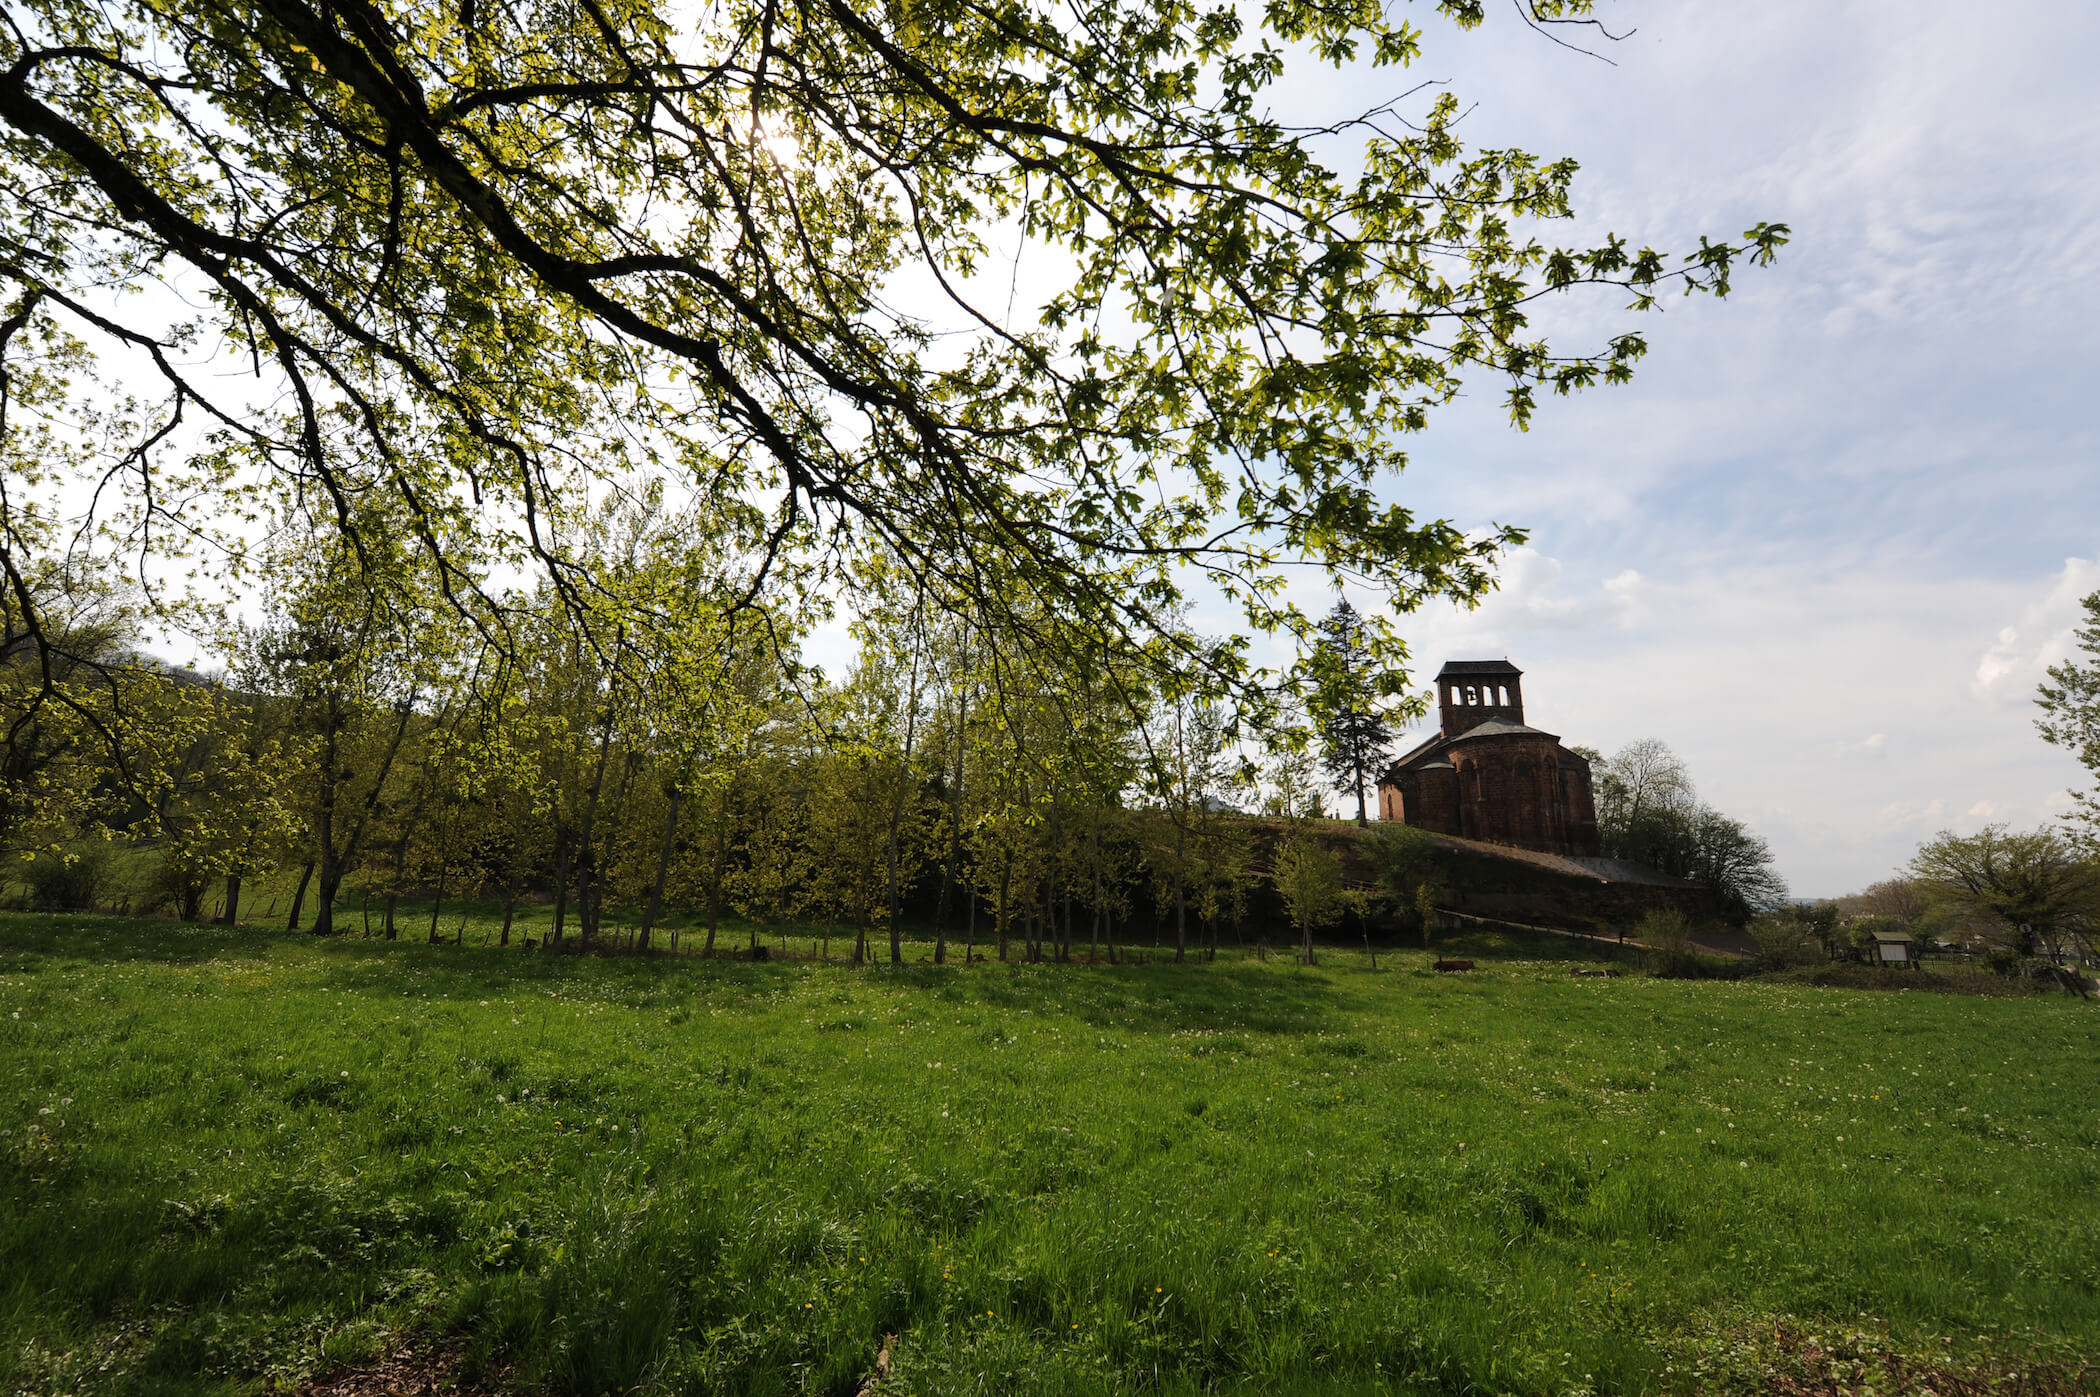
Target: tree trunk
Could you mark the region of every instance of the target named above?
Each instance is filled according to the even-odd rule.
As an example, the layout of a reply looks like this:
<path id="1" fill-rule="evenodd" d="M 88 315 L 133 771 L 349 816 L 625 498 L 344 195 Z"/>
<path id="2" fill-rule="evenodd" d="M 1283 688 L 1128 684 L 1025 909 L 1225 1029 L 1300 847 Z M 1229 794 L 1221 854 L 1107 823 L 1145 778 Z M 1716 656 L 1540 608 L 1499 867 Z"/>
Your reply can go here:
<path id="1" fill-rule="evenodd" d="M 242 877 L 238 874 L 228 874 L 226 880 L 226 886 L 224 910 L 221 919 L 223 925 L 233 926 L 238 924 L 238 909 L 242 886 Z"/>
<path id="2" fill-rule="evenodd" d="M 950 812 L 951 832 L 948 855 L 943 866 L 936 920 L 935 964 L 945 963 L 946 943 L 946 923 L 951 885 L 955 883 L 961 856 L 963 793 L 966 764 L 966 700 L 958 691 L 956 706 L 956 737 L 954 778 L 950 790 Z M 966 647 L 963 662 L 967 663 Z"/>
<path id="3" fill-rule="evenodd" d="M 725 784 L 721 791 L 722 805 L 718 812 L 715 854 L 711 874 L 707 934 L 702 954 L 711 956 L 714 951 L 716 932 L 721 905 L 729 844 L 730 788 Z"/>
<path id="4" fill-rule="evenodd" d="M 445 861 L 441 859 L 435 889 L 430 924 L 427 935 L 427 944 L 435 945 L 441 943 L 438 929 L 440 912 L 444 898 L 447 869 Z"/>
<path id="5" fill-rule="evenodd" d="M 597 935 L 602 925 L 606 888 L 606 870 L 598 858 L 595 848 L 587 845 L 591 850 L 585 866 L 587 880 L 582 893 L 583 935 L 586 942 Z M 614 811 L 624 812 L 635 764 L 634 753 L 630 750 L 625 754 L 619 787 L 612 804 Z"/>
<path id="6" fill-rule="evenodd" d="M 557 823 L 555 870 L 555 898 L 552 913 L 550 933 L 546 943 L 550 948 L 559 945 L 564 935 L 569 891 L 569 870 L 572 842 L 566 830 Z"/>
<path id="7" fill-rule="evenodd" d="M 361 849 L 363 835 L 378 804 L 393 763 L 403 742 L 419 691 L 412 690 L 400 707 L 396 729 L 360 810 L 339 851 L 335 848 L 332 793 L 325 801 L 321 834 L 319 902 L 312 931 L 314 935 L 333 935 L 333 905 L 342 881 Z"/>
<path id="8" fill-rule="evenodd" d="M 674 843 L 681 800 L 681 790 L 674 784 L 669 796 L 669 808 L 659 852 L 659 859 L 651 894 L 637 938 L 638 948 L 645 951 L 649 948 L 651 932 L 660 911 Z"/>
<path id="9" fill-rule="evenodd" d="M 333 906 L 346 870 L 334 858 L 323 858 L 321 864 L 317 889 L 317 906 L 311 934 L 318 936 L 332 935 L 334 931 L 333 920 Z"/>
<path id="10" fill-rule="evenodd" d="M 339 748 L 344 721 L 334 694 L 329 693 L 320 757 L 321 775 L 313 833 L 316 840 L 316 858 L 309 858 L 293 903 L 286 929 L 297 930 L 309 878 L 315 871 L 317 861 L 323 865 L 323 878 L 326 882 L 326 866 L 332 862 L 336 840 L 335 817 L 341 779 Z M 312 934 L 323 935 L 332 933 L 332 910 L 325 901 L 316 912 Z"/>
<path id="11" fill-rule="evenodd" d="M 1011 878 L 1011 858 L 1009 854 L 1002 863 L 995 918 L 999 960 L 1003 963 L 1008 960 L 1009 916 L 1009 901 Z"/>
<path id="12" fill-rule="evenodd" d="M 603 724 L 592 784 L 582 825 L 576 841 L 575 864 L 577 871 L 579 915 L 582 936 L 586 941 L 590 934 L 588 899 L 593 859 L 592 840 L 596 814 L 602 795 L 602 785 L 613 725 L 608 699 L 608 710 Z"/>
<path id="13" fill-rule="evenodd" d="M 396 909 L 399 896 L 405 882 L 405 866 L 406 852 L 423 805 L 422 783 L 419 779 L 414 797 L 403 817 L 403 827 L 394 852 L 393 873 L 384 908 L 384 939 L 390 941 L 397 940 Z"/>
<path id="14" fill-rule="evenodd" d="M 1184 963 L 1186 951 L 1186 898 L 1185 894 L 1186 874 L 1186 825 L 1177 821 L 1176 830 L 1175 911 L 1176 933 L 1176 946 L 1175 963 Z"/>
<path id="15" fill-rule="evenodd" d="M 924 637 L 915 631 L 909 681 L 906 731 L 899 774 L 899 783 L 891 814 L 888 836 L 887 864 L 890 964 L 901 965 L 901 925 L 900 848 L 902 819 L 911 787 L 911 764 L 914 753 L 919 689 L 918 682 Z M 913 616 L 915 627 L 923 620 L 916 598 Z"/>

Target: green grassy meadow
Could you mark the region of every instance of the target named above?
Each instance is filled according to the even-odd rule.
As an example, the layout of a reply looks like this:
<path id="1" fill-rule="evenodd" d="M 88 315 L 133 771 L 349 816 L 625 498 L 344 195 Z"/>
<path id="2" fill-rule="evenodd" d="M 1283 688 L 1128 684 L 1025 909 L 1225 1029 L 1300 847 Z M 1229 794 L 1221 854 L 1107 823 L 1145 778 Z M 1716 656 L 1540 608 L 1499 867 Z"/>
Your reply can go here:
<path id="1" fill-rule="evenodd" d="M 1318 969 L 1228 955 L 1211 964 L 903 967 L 549 954 L 193 926 L 146 920 L 2 914 L 0 934 L 0 1392 L 261 1392 L 361 1366 L 408 1343 L 443 1352 L 464 1384 L 513 1392 L 859 1393 L 889 1348 L 882 1393 L 1323 1392 L 1637 1393 L 1777 1390 L 1782 1376 L 1851 1365 L 1890 1392 L 1922 1373 L 2012 1376 L 2052 1392 L 2100 1385 L 2085 1359 L 2100 1342 L 2100 1019 L 2070 997 L 1996 998 L 1570 974 L 1574 943 L 1464 942 L 1442 948 L 1488 956 L 1471 976 L 1431 974 L 1426 953 L 1329 950 Z"/>

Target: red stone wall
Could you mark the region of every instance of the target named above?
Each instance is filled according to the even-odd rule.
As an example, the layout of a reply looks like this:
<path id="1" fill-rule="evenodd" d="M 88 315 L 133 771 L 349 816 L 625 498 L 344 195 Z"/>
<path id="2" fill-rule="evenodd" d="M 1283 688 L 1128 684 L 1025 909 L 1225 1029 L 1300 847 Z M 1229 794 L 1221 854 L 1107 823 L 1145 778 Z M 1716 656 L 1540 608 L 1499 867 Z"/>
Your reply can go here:
<path id="1" fill-rule="evenodd" d="M 1573 756 L 1544 734 L 1499 736 L 1454 744 L 1448 755 L 1457 770 L 1460 821 L 1459 836 L 1561 853 L 1594 853 L 1594 820 L 1584 841 L 1574 807 L 1587 788 L 1563 762 Z"/>
<path id="2" fill-rule="evenodd" d="M 1460 833 L 1460 810 L 1456 772 L 1447 766 L 1406 769 L 1397 774 L 1397 784 L 1382 783 L 1380 789 L 1380 817 L 1439 833 L 1456 835 Z"/>

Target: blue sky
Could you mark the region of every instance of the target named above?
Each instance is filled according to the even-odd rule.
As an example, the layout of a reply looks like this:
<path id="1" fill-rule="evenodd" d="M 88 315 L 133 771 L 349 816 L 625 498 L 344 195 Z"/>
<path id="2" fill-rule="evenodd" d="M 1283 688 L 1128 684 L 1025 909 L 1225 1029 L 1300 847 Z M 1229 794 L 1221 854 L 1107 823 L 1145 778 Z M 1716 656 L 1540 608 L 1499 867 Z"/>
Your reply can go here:
<path id="1" fill-rule="evenodd" d="M 2045 665 L 2065 654 L 2079 596 L 2100 588 L 2100 434 L 2093 425 L 2094 327 L 2100 323 L 2100 121 L 2089 57 L 2100 45 L 2100 5 L 2023 3 L 1682 5 L 1630 0 L 1610 7 L 1613 67 L 1530 36 L 1492 6 L 1490 31 L 1459 35 L 1432 23 L 1421 75 L 1445 80 L 1468 103 L 1470 140 L 1581 160 L 1578 235 L 1606 227 L 1672 249 L 1768 219 L 1792 224 L 1795 239 L 1774 269 L 1746 275 L 1729 301 L 1692 300 L 1637 318 L 1608 298 L 1556 314 L 1573 335 L 1638 324 L 1653 347 L 1634 384 L 1550 404 L 1529 434 L 1504 426 L 1490 383 L 1431 427 L 1395 497 L 1469 525 L 1494 520 L 1530 527 L 1533 541 L 1506 565 L 1503 591 L 1474 613 L 1437 610 L 1409 623 L 1425 671 L 1447 658 L 1508 656 L 1527 672 L 1527 716 L 1536 724 L 1607 752 L 1633 737 L 1661 737 L 1684 755 L 1705 798 L 1766 835 L 1797 894 L 1835 895 L 1896 871 L 1923 837 L 2000 820 L 2031 827 L 2053 817 L 2083 772 L 2033 733 L 2031 695 Z M 1316 95 L 1338 109 L 1390 96 L 1393 74 L 1365 72 Z"/>

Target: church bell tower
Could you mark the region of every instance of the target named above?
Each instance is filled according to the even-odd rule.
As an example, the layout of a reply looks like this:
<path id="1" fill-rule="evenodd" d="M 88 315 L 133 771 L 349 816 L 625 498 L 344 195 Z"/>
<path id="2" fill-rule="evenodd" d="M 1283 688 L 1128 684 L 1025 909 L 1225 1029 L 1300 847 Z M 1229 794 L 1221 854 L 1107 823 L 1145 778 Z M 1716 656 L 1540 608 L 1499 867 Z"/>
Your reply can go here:
<path id="1" fill-rule="evenodd" d="M 1521 691 L 1521 671 L 1506 660 L 1446 662 L 1437 677 L 1440 705 L 1441 735 L 1449 740 L 1493 718 L 1521 725 L 1524 721 Z"/>

